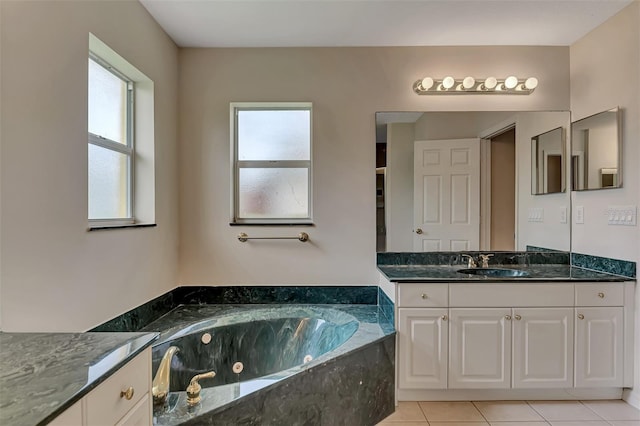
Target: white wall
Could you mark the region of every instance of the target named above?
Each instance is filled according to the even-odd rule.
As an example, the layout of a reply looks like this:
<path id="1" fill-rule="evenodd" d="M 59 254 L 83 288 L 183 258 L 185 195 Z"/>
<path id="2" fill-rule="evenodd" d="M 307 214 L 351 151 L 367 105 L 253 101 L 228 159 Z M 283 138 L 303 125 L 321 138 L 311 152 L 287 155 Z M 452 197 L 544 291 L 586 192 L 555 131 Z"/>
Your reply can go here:
<path id="1" fill-rule="evenodd" d="M 570 47 L 571 69 L 571 108 L 574 121 L 619 105 L 623 111 L 622 137 L 623 141 L 623 188 L 573 193 L 572 206 L 584 206 L 584 225 L 573 225 L 572 250 L 576 252 L 640 262 L 640 234 L 638 226 L 608 226 L 604 210 L 610 205 L 638 205 L 640 198 L 640 171 L 638 167 L 640 160 L 640 2 L 634 2 Z M 638 389 L 640 382 L 640 292 L 636 287 L 635 354 L 635 386 L 632 393 L 625 393 L 625 398 L 640 409 L 640 393 Z"/>
<path id="2" fill-rule="evenodd" d="M 387 156 L 385 206 L 386 220 L 386 252 L 408 252 L 413 251 L 413 240 L 414 214 L 413 203 L 414 193 L 413 189 L 414 183 L 413 169 L 414 165 L 414 123 L 390 123 L 387 127 Z"/>
<path id="3" fill-rule="evenodd" d="M 181 180 L 180 185 L 180 283 L 184 285 L 265 284 L 374 284 L 378 282 L 375 260 L 375 111 L 565 110 L 569 107 L 568 47 L 424 47 L 420 48 L 298 48 L 260 49 L 180 49 L 179 103 Z M 229 124 L 229 103 L 235 101 L 312 101 L 314 106 L 314 228 L 269 228 L 229 226 L 230 185 Z M 412 90 L 412 83 L 428 74 L 436 77 L 446 75 L 505 76 L 512 74 L 538 77 L 540 86 L 529 96 L 418 96 Z M 257 241 L 241 244 L 236 237 L 240 231 L 256 236 L 294 235 L 302 229 L 310 234 L 311 243 L 303 244 L 293 241 Z"/>
<path id="4" fill-rule="evenodd" d="M 2 115 L 1 142 L 1 282 L 0 303 L 4 331 L 83 331 L 172 289 L 177 283 L 178 210 L 177 205 L 177 109 L 178 49 L 138 1 L 1 1 L 1 106 Z M 90 31 L 155 82 L 156 228 L 87 232 L 87 62 Z"/>

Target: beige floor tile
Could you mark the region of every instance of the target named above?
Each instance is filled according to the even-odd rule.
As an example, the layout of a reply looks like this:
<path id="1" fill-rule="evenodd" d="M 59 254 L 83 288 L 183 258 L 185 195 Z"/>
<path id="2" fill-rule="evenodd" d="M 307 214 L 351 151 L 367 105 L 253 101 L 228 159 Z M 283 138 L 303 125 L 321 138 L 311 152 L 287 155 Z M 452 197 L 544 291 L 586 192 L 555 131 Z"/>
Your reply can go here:
<path id="1" fill-rule="evenodd" d="M 545 419 L 551 421 L 573 421 L 604 420 L 588 408 L 579 401 L 529 401 L 529 405 L 539 414 Z"/>
<path id="2" fill-rule="evenodd" d="M 619 421 L 609 421 L 610 426 L 640 426 L 640 420 L 623 420 Z"/>
<path id="3" fill-rule="evenodd" d="M 512 422 L 491 422 L 490 425 L 493 426 L 547 426 L 550 424 L 545 421 L 537 422 L 524 422 L 514 421 Z"/>
<path id="4" fill-rule="evenodd" d="M 484 422 L 485 420 L 481 414 L 471 402 L 465 401 L 455 402 L 420 402 L 419 404 L 427 419 L 430 423 L 437 422 Z"/>
<path id="5" fill-rule="evenodd" d="M 384 423 L 395 422 L 425 422 L 426 424 L 426 419 L 424 415 L 417 402 L 409 402 L 406 401 L 398 403 L 399 405 L 395 407 L 395 412 L 388 417 L 383 420 Z"/>
<path id="6" fill-rule="evenodd" d="M 609 423 L 603 420 L 595 421 L 588 421 L 581 420 L 577 421 L 550 421 L 551 426 L 610 426 Z"/>
<path id="7" fill-rule="evenodd" d="M 430 422 L 429 425 L 432 426 L 489 426 L 489 424 L 485 422 Z"/>
<path id="8" fill-rule="evenodd" d="M 582 401 L 584 405 L 591 409 L 602 418 L 606 420 L 631 420 L 640 421 L 640 410 L 639 410 L 622 400 L 604 400 L 602 401 Z"/>
<path id="9" fill-rule="evenodd" d="M 473 401 L 474 404 L 482 414 L 489 422 L 506 421 L 544 421 L 544 419 L 524 401 Z"/>
<path id="10" fill-rule="evenodd" d="M 382 422 L 377 424 L 376 426 L 429 426 L 429 423 L 425 421 L 424 422 L 420 422 L 408 421 L 407 422 L 403 421 L 397 422 L 399 421 L 386 421 L 386 420 Z"/>

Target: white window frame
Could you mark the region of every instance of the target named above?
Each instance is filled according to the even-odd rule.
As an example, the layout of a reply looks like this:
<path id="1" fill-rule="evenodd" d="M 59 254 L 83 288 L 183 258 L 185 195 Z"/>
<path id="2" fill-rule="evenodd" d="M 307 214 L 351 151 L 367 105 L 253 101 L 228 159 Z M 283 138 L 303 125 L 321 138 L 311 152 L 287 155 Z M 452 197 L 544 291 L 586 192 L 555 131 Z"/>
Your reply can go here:
<path id="1" fill-rule="evenodd" d="M 127 86 L 126 113 L 126 139 L 125 144 L 88 132 L 88 143 L 92 145 L 104 148 L 127 156 L 127 216 L 120 218 L 88 218 L 90 226 L 110 226 L 127 225 L 135 223 L 134 207 L 135 197 L 135 151 L 134 136 L 135 132 L 134 121 L 134 113 L 135 107 L 134 103 L 135 93 L 134 81 L 109 63 L 94 53 L 90 51 L 89 58 L 117 77 L 125 82 Z"/>
<path id="2" fill-rule="evenodd" d="M 313 114 L 312 103 L 308 102 L 232 102 L 230 106 L 231 164 L 231 214 L 230 225 L 313 225 L 313 172 Z M 310 115 L 309 142 L 309 160 L 271 160 L 265 161 L 258 160 L 242 161 L 238 160 L 237 119 L 240 110 L 244 111 L 251 110 L 255 111 L 260 110 L 268 111 L 281 110 L 308 110 Z M 239 218 L 239 172 L 241 168 L 306 168 L 308 172 L 308 217 L 304 218 Z"/>

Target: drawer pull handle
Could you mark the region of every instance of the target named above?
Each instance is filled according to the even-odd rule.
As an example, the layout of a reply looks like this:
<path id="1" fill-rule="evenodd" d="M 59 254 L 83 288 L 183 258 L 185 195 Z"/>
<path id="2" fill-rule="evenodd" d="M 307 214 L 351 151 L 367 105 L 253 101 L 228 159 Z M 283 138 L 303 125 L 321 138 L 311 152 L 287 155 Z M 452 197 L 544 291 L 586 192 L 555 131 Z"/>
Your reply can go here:
<path id="1" fill-rule="evenodd" d="M 506 320 L 510 320 L 512 319 L 511 315 L 505 315 L 504 318 Z"/>
<path id="2" fill-rule="evenodd" d="M 584 318 L 584 315 L 582 314 L 578 314 L 578 318 L 581 320 L 585 319 Z"/>
<path id="3" fill-rule="evenodd" d="M 130 400 L 133 398 L 134 394 L 134 388 L 132 387 L 128 387 L 127 389 L 120 392 L 120 397 L 125 399 Z"/>
<path id="4" fill-rule="evenodd" d="M 428 295 L 424 293 L 422 293 L 421 296 L 422 299 L 427 299 L 428 297 Z"/>
<path id="5" fill-rule="evenodd" d="M 447 321 L 448 320 L 448 316 L 446 315 L 444 315 L 440 318 L 444 321 Z"/>
<path id="6" fill-rule="evenodd" d="M 514 319 L 515 318 L 516 320 L 520 320 L 523 318 L 519 315 L 515 315 Z"/>
<path id="7" fill-rule="evenodd" d="M 599 292 L 598 295 L 599 298 L 604 298 L 605 296 L 606 295 L 602 292 Z"/>

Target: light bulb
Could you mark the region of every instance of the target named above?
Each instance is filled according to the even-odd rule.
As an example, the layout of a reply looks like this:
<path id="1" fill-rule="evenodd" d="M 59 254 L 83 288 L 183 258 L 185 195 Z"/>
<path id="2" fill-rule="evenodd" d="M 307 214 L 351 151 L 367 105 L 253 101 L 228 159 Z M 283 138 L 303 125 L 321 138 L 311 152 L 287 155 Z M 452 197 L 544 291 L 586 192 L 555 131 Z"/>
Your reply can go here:
<path id="1" fill-rule="evenodd" d="M 484 84 L 483 84 L 485 88 L 491 90 L 495 88 L 497 84 L 497 79 L 494 77 L 487 77 L 489 78 L 485 79 Z"/>
<path id="2" fill-rule="evenodd" d="M 527 79 L 524 84 L 524 87 L 529 90 L 532 90 L 536 88 L 538 84 L 538 82 L 537 78 L 533 77 L 531 77 Z"/>
<path id="3" fill-rule="evenodd" d="M 506 78 L 504 82 L 504 87 L 508 89 L 513 89 L 517 86 L 518 82 L 518 81 L 517 77 L 513 76 L 510 76 Z"/>
<path id="4" fill-rule="evenodd" d="M 465 77 L 462 83 L 462 87 L 465 89 L 472 89 L 475 84 L 475 80 L 473 77 L 467 76 L 469 77 Z"/>
<path id="5" fill-rule="evenodd" d="M 443 88 L 448 90 L 454 86 L 455 82 L 454 78 L 450 76 L 446 76 L 442 81 L 442 84 Z"/>
<path id="6" fill-rule="evenodd" d="M 421 82 L 420 84 L 423 90 L 429 90 L 434 84 L 434 80 L 430 77 L 425 77 Z"/>

